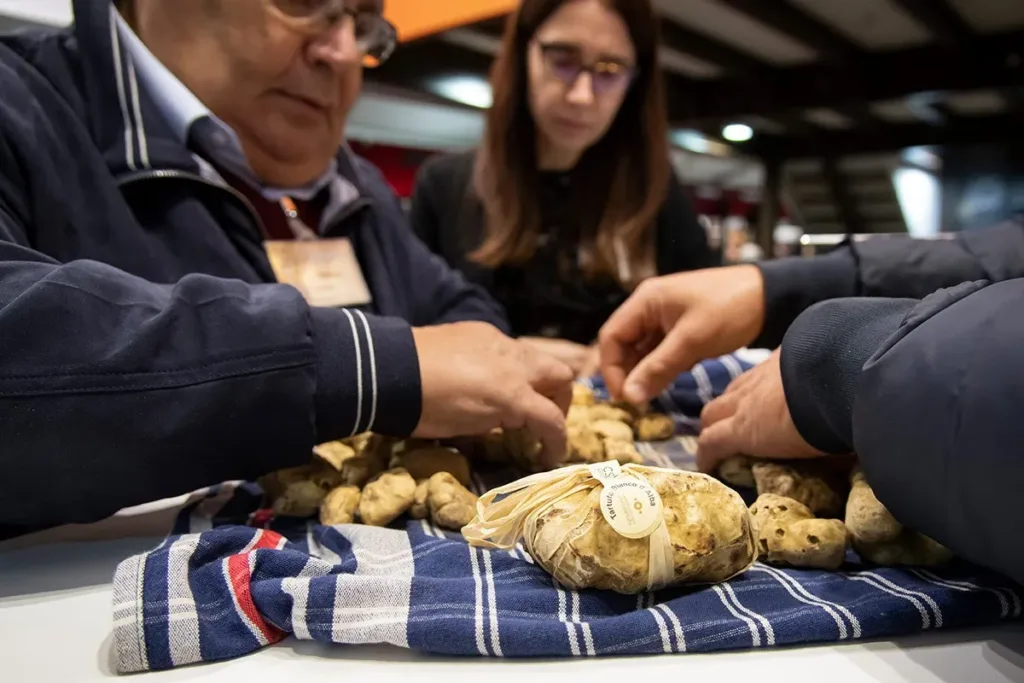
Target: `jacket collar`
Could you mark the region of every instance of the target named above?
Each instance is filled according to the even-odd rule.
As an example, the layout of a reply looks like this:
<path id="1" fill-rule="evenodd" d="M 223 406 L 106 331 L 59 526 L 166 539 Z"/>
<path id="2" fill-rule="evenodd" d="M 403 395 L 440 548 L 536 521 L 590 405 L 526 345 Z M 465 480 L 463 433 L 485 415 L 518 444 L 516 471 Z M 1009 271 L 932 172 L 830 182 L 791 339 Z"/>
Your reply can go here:
<path id="1" fill-rule="evenodd" d="M 122 42 L 115 19 L 116 12 L 112 0 L 72 0 L 75 19 L 74 34 L 81 51 L 83 79 L 90 110 L 92 132 L 112 173 L 118 177 L 159 168 L 171 168 L 198 172 L 198 167 L 186 148 L 176 142 L 169 126 L 157 113 L 157 108 L 148 94 L 140 88 L 135 67 Z"/>

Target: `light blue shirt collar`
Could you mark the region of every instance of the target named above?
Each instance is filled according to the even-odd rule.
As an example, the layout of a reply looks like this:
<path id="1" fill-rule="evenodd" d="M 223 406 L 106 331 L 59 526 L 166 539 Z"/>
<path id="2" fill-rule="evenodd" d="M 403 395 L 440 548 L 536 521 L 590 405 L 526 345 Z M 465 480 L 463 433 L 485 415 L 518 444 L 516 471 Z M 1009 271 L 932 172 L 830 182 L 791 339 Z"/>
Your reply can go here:
<path id="1" fill-rule="evenodd" d="M 257 189 L 268 200 L 277 202 L 286 197 L 304 201 L 310 200 L 325 188 L 331 187 L 331 197 L 328 206 L 332 211 L 325 211 L 325 220 L 358 197 L 358 189 L 338 173 L 337 161 L 333 158 L 329 168 L 315 181 L 300 188 L 276 188 L 265 186 L 249 165 L 238 137 L 234 130 L 210 111 L 176 76 L 154 56 L 119 13 L 115 13 L 123 43 L 133 62 L 142 85 L 170 126 L 181 145 L 188 145 L 190 134 L 194 143 L 207 158 Z M 207 173 L 213 170 L 210 165 L 202 165 Z"/>

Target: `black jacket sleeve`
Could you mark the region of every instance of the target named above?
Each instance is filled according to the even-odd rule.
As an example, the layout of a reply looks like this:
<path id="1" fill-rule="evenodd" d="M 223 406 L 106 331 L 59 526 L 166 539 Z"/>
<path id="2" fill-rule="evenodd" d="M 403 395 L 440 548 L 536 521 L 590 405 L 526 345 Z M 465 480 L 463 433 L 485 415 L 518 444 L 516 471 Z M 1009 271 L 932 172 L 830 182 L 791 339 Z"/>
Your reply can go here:
<path id="1" fill-rule="evenodd" d="M 307 462 L 313 444 L 370 429 L 407 436 L 420 420 L 419 361 L 408 324 L 335 309 L 311 309 L 296 290 L 284 285 L 252 285 L 200 275 L 189 276 L 174 285 L 157 285 L 95 261 L 60 262 L 31 249 L 30 179 L 0 131 L 0 534 L 9 535 L 66 523 L 91 523 L 126 507 L 177 495 L 226 480 L 255 478 L 273 470 Z"/>
<path id="2" fill-rule="evenodd" d="M 914 240 L 907 237 L 881 237 L 857 243 L 848 243 L 825 255 L 809 259 L 796 257 L 764 262 L 759 267 L 764 278 L 766 301 L 766 326 L 754 346 L 772 348 L 778 346 L 789 325 L 805 310 L 815 303 L 835 298 L 856 297 L 922 298 L 942 288 L 982 279 L 998 282 L 1024 276 L 1024 224 L 1010 221 L 987 229 L 965 232 L 949 240 Z"/>
<path id="3" fill-rule="evenodd" d="M 657 228 L 657 255 L 659 274 L 664 275 L 691 270 L 695 270 L 719 265 L 719 260 L 709 246 L 706 231 L 699 223 L 691 205 L 674 173 L 672 173 L 667 198 L 658 217 Z"/>
<path id="4" fill-rule="evenodd" d="M 1024 470 L 1019 444 L 1024 443 L 1024 422 L 1019 415 L 1024 393 L 1019 371 L 1024 327 L 1020 314 L 1024 279 L 996 283 L 976 282 L 937 292 L 922 300 L 851 299 L 821 303 L 805 311 L 788 332 L 782 348 L 782 371 L 787 400 L 797 427 L 809 442 L 831 452 L 856 452 L 877 495 L 899 520 L 943 543 L 959 555 L 1024 582 L 1024 551 L 1013 541 L 1024 524 L 1024 510 L 1017 501 Z"/>

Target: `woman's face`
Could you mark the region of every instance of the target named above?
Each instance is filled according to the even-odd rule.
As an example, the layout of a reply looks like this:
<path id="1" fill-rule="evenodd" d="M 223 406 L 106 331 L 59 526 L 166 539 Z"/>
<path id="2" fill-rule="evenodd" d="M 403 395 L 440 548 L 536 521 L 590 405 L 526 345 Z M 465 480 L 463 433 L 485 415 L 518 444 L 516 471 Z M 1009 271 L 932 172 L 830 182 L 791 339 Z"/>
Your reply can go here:
<path id="1" fill-rule="evenodd" d="M 541 144 L 542 156 L 578 160 L 579 156 L 603 137 L 614 121 L 632 83 L 636 62 L 636 51 L 627 26 L 621 16 L 599 0 L 568 0 L 539 28 L 529 46 L 528 62 L 530 106 Z"/>

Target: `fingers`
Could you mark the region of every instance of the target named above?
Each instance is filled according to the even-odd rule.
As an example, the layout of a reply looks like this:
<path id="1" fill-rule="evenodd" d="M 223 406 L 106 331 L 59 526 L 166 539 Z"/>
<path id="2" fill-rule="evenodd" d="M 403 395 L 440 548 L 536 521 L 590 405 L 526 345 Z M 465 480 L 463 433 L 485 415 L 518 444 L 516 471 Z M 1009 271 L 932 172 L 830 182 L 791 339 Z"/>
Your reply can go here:
<path id="1" fill-rule="evenodd" d="M 527 381 L 534 390 L 553 401 L 563 411 L 563 415 L 568 411 L 572 396 L 572 384 L 576 377 L 574 370 L 567 364 L 550 355 L 527 348 L 525 352 L 524 362 L 527 369 Z"/>
<path id="2" fill-rule="evenodd" d="M 655 332 L 660 332 L 658 322 L 651 312 L 649 288 L 642 285 L 612 315 L 599 332 L 598 344 L 602 374 L 609 392 L 614 399 L 619 400 L 623 398 L 623 386 L 627 376 L 640 358 L 636 353 L 638 344 Z"/>
<path id="3" fill-rule="evenodd" d="M 622 391 L 624 399 L 635 404 L 643 404 L 664 391 L 680 374 L 693 368 L 700 359 L 698 337 L 692 321 L 681 319 L 658 346 L 649 354 L 640 361 L 627 377 Z"/>
<path id="4" fill-rule="evenodd" d="M 699 471 L 706 473 L 713 473 L 721 462 L 735 455 L 743 454 L 743 450 L 740 446 L 740 441 L 737 436 L 735 418 L 728 417 L 708 427 L 704 427 L 698 439 L 698 449 L 696 458 Z"/>
<path id="5" fill-rule="evenodd" d="M 541 394 L 553 402 L 560 411 L 563 416 L 567 415 L 572 403 L 573 394 L 572 383 L 562 384 L 552 392 L 541 392 Z"/>
<path id="6" fill-rule="evenodd" d="M 631 360 L 631 348 L 615 339 L 607 338 L 603 335 L 599 344 L 600 362 L 600 372 L 604 380 L 608 391 L 613 400 L 622 400 L 622 391 L 627 375 L 635 365 L 635 360 Z"/>
<path id="7" fill-rule="evenodd" d="M 593 347 L 588 352 L 587 357 L 582 367 L 577 374 L 579 378 L 587 378 L 592 377 L 600 372 L 600 355 L 597 348 Z"/>
<path id="8" fill-rule="evenodd" d="M 622 401 L 622 387 L 624 386 L 626 375 L 626 370 L 618 365 L 606 365 L 602 363 L 601 375 L 603 378 L 610 397 L 614 401 Z"/>
<path id="9" fill-rule="evenodd" d="M 577 373 L 581 372 L 589 358 L 590 350 L 587 346 L 563 340 L 540 338 L 520 338 L 521 342 L 533 350 L 557 359 L 571 367 Z"/>
<path id="10" fill-rule="evenodd" d="M 755 368 L 742 374 L 734 380 L 730 382 L 725 391 L 724 395 L 732 394 L 736 393 L 756 379 L 758 375 L 758 368 Z"/>
<path id="11" fill-rule="evenodd" d="M 529 392 L 524 395 L 522 406 L 525 428 L 542 443 L 541 464 L 548 468 L 554 468 L 565 460 L 567 444 L 565 415 L 561 408 L 552 401 L 541 395 L 533 392 Z"/>
<path id="12" fill-rule="evenodd" d="M 567 446 L 565 418 L 572 400 L 572 386 L 576 373 L 568 364 L 550 355 L 525 345 L 523 361 L 526 365 L 528 386 L 517 394 L 519 421 L 542 444 L 541 461 L 547 467 L 554 467 L 564 460 Z"/>
<path id="13" fill-rule="evenodd" d="M 702 429 L 706 429 L 723 420 L 734 416 L 737 410 L 740 399 L 740 394 L 738 393 L 728 393 L 708 403 L 701 412 L 700 417 Z"/>

